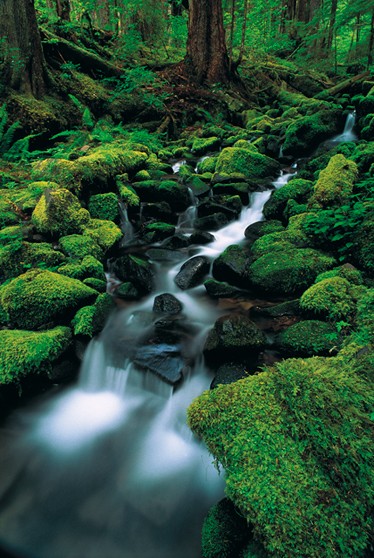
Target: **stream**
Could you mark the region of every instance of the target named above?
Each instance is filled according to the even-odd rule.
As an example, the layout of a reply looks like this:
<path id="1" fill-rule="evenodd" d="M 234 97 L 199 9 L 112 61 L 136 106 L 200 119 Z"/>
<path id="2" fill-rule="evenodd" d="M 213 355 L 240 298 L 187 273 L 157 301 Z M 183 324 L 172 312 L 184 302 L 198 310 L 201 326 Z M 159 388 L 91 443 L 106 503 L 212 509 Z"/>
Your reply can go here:
<path id="1" fill-rule="evenodd" d="M 223 311 L 206 295 L 203 286 L 181 291 L 174 281 L 183 261 L 155 261 L 158 272 L 155 292 L 139 302 L 130 303 L 113 313 L 99 338 L 91 342 L 86 351 L 77 385 L 22 411 L 15 413 L 2 432 L 3 449 L 0 459 L 0 541 L 11 557 L 26 558 L 196 558 L 200 555 L 202 521 L 209 508 L 224 496 L 224 475 L 216 469 L 208 452 L 193 436 L 186 424 L 186 410 L 193 399 L 210 386 L 212 375 L 205 367 L 201 354 L 206 334 Z M 188 366 L 183 369 L 183 380 L 177 389 L 162 381 L 152 372 L 140 371 L 134 363 L 133 351 L 146 330 L 155 326 L 155 318 L 152 313 L 155 297 L 165 293 L 173 294 L 183 306 L 182 316 L 187 328 L 189 341 L 186 350 Z M 227 246 L 243 241 L 246 226 L 263 219 L 262 209 L 272 193 L 270 189 L 252 194 L 249 205 L 243 209 L 238 219 L 214 233 L 215 241 L 197 249 L 193 254 L 215 259 Z M 179 219 L 179 229 L 187 234 L 191 233 L 197 207 L 193 204 Z M 275 188 L 283 187 L 296 171 L 295 167 L 283 172 L 273 184 Z M 171 362 L 179 357 L 170 351 Z"/>

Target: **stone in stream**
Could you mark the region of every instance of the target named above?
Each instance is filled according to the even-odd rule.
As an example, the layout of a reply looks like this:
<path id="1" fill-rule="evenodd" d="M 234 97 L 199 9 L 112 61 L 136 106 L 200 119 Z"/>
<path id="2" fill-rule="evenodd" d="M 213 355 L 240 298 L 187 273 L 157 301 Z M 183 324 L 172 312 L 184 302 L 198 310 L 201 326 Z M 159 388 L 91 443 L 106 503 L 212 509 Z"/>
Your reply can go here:
<path id="1" fill-rule="evenodd" d="M 202 230 L 218 230 L 226 225 L 229 221 L 226 215 L 222 212 L 218 212 L 207 216 L 199 218 L 195 220 L 195 227 Z"/>
<path id="2" fill-rule="evenodd" d="M 153 312 L 157 314 L 163 314 L 174 315 L 180 313 L 184 307 L 181 303 L 176 297 L 169 293 L 165 293 L 155 297 L 154 302 L 153 308 Z"/>
<path id="3" fill-rule="evenodd" d="M 152 291 L 153 287 L 154 272 L 152 267 L 148 260 L 137 255 L 123 255 L 115 261 L 113 267 L 113 271 L 120 280 L 124 282 L 132 282 L 141 293 L 148 293 Z"/>
<path id="4" fill-rule="evenodd" d="M 210 265 L 209 259 L 203 256 L 195 256 L 183 264 L 180 270 L 176 276 L 174 280 L 178 287 L 183 290 L 189 289 L 194 287 L 202 283 L 204 278 L 209 271 Z"/>
<path id="5" fill-rule="evenodd" d="M 219 384 L 229 384 L 237 381 L 247 376 L 248 376 L 248 366 L 243 362 L 228 362 L 219 367 L 211 383 L 210 388 L 212 389 L 216 388 Z"/>
<path id="6" fill-rule="evenodd" d="M 189 239 L 190 244 L 207 244 L 213 242 L 214 242 L 215 238 L 212 234 L 207 231 L 203 231 L 195 230 L 191 235 Z"/>
<path id="7" fill-rule="evenodd" d="M 203 350 L 205 358 L 209 364 L 218 362 L 223 363 L 231 360 L 236 361 L 251 358 L 265 347 L 266 343 L 266 338 L 264 334 L 255 323 L 250 320 L 247 316 L 238 314 L 227 314 L 218 319 L 209 333 Z"/>
<path id="8" fill-rule="evenodd" d="M 235 286 L 244 288 L 248 288 L 249 285 L 247 276 L 248 268 L 251 262 L 251 260 L 246 250 L 242 247 L 238 245 L 229 245 L 224 251 L 213 263 L 212 273 L 214 278 L 219 281 L 223 281 Z"/>
<path id="9" fill-rule="evenodd" d="M 242 292 L 239 288 L 233 286 L 226 282 L 217 281 L 217 280 L 211 278 L 204 281 L 204 286 L 208 294 L 212 298 L 230 298 L 235 296 Z"/>
<path id="10" fill-rule="evenodd" d="M 166 382 L 172 385 L 176 385 L 183 379 L 183 372 L 186 367 L 178 346 L 164 343 L 149 345 L 140 347 L 136 352 L 134 358 L 134 364 L 144 371 L 148 371 L 158 376 Z"/>

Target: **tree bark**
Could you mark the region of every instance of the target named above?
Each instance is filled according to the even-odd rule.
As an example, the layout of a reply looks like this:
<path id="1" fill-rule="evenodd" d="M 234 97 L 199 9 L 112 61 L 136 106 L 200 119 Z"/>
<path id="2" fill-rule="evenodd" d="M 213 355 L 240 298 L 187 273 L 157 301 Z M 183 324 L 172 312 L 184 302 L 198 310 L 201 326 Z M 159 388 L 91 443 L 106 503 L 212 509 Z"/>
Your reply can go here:
<path id="1" fill-rule="evenodd" d="M 3 83 L 7 83 L 10 87 L 23 93 L 31 94 L 40 99 L 44 95 L 46 88 L 46 67 L 35 13 L 34 0 L 0 0 L 0 75 Z"/>
<path id="2" fill-rule="evenodd" d="M 327 49 L 330 50 L 332 46 L 335 30 L 336 16 L 338 0 L 332 0 L 331 7 L 330 15 L 329 28 L 327 42 Z"/>
<path id="3" fill-rule="evenodd" d="M 374 11 L 373 9 L 371 20 L 371 25 L 369 42 L 368 51 L 368 59 L 367 68 L 369 69 L 373 62 L 373 57 L 374 37 Z"/>
<path id="4" fill-rule="evenodd" d="M 190 0 L 189 5 L 188 37 L 187 44 L 187 54 L 185 60 L 185 64 L 190 74 L 200 83 L 205 81 L 212 83 L 217 82 L 226 83 L 230 80 L 229 63 L 225 39 L 225 33 L 223 23 L 223 13 L 221 0 Z"/>
<path id="5" fill-rule="evenodd" d="M 71 7 L 70 6 L 70 0 L 56 0 L 57 14 L 60 18 L 61 20 L 65 21 L 70 22 L 70 11 Z"/>

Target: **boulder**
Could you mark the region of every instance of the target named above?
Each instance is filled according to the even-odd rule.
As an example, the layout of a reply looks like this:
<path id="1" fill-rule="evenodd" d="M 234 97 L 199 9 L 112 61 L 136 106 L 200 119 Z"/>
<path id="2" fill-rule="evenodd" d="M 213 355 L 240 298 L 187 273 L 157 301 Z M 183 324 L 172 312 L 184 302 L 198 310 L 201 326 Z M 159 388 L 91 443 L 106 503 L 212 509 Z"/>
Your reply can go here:
<path id="1" fill-rule="evenodd" d="M 135 353 L 134 358 L 134 364 L 141 369 L 152 373 L 159 377 L 168 384 L 177 385 L 182 380 L 185 367 L 184 359 L 182 357 L 178 346 L 164 343 L 159 344 L 149 345 L 140 347 Z"/>
<path id="2" fill-rule="evenodd" d="M 174 280 L 178 287 L 183 290 L 189 289 L 197 286 L 198 285 L 202 284 L 204 278 L 208 273 L 210 268 L 210 264 L 209 259 L 203 256 L 195 256 L 183 264 L 180 270 L 176 276 Z"/>
<path id="3" fill-rule="evenodd" d="M 227 282 L 238 287 L 248 288 L 248 269 L 251 261 L 245 249 L 238 245 L 231 245 L 225 249 L 223 253 L 213 262 L 212 273 L 215 280 Z"/>
<path id="4" fill-rule="evenodd" d="M 233 286 L 226 282 L 220 281 L 213 279 L 208 279 L 204 282 L 204 286 L 209 296 L 213 298 L 230 298 L 235 296 L 239 294 L 241 290 L 234 286 Z"/>
<path id="5" fill-rule="evenodd" d="M 285 354 L 295 357 L 308 357 L 320 355 L 327 355 L 337 351 L 338 335 L 336 328 L 331 324 L 317 320 L 305 320 L 294 324 L 283 331 L 276 337 L 275 346 Z"/>
<path id="6" fill-rule="evenodd" d="M 154 271 L 152 266 L 146 258 L 137 255 L 129 254 L 116 259 L 113 265 L 113 271 L 115 274 L 121 281 L 133 283 L 141 293 L 147 293 L 151 292 L 153 287 Z"/>
<path id="7" fill-rule="evenodd" d="M 32 221 L 38 232 L 50 234 L 52 236 L 62 236 L 74 233 L 80 233 L 89 222 L 90 216 L 87 210 L 82 208 L 77 197 L 66 189 L 57 189 L 55 190 L 46 190 L 37 204 L 32 214 Z"/>
<path id="8" fill-rule="evenodd" d="M 256 151 L 255 148 L 251 149 L 240 147 L 227 147 L 222 150 L 218 158 L 216 166 L 216 171 L 218 174 L 231 175 L 238 173 L 247 178 L 251 178 L 255 177 L 262 178 L 272 176 L 276 176 L 279 171 L 280 167 L 279 163 L 273 159 Z"/>
<path id="9" fill-rule="evenodd" d="M 153 312 L 157 314 L 162 314 L 173 315 L 178 314 L 182 311 L 183 307 L 181 303 L 176 297 L 169 293 L 165 293 L 155 297 L 154 302 L 153 308 Z"/>

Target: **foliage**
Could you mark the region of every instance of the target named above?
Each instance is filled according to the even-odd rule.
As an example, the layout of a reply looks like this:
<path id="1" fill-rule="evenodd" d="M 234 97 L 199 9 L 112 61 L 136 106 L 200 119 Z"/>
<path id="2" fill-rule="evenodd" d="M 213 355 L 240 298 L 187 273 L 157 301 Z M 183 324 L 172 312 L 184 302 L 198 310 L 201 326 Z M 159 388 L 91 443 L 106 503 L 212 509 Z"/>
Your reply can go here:
<path id="1" fill-rule="evenodd" d="M 371 462 L 373 439 L 368 431 L 370 405 L 373 401 L 373 392 L 365 382 L 356 375 L 354 361 L 341 357 L 329 358 L 315 357 L 307 360 L 297 359 L 285 360 L 259 374 L 204 393 L 193 402 L 188 411 L 189 423 L 195 433 L 203 438 L 211 452 L 226 470 L 226 493 L 254 528 L 255 537 L 261 541 L 271 556 L 293 557 L 297 555 L 305 557 L 344 558 L 348 556 L 362 556 L 368 541 L 368 532 L 371 522 L 369 512 L 373 499 L 373 477 Z"/>
<path id="2" fill-rule="evenodd" d="M 168 93 L 164 90 L 165 82 L 158 77 L 157 74 L 145 66 L 138 65 L 128 69 L 122 75 L 120 79 L 115 82 L 115 87 L 112 92 L 110 98 L 111 102 L 129 95 L 140 95 L 143 103 L 161 111 L 164 107 L 164 102 L 168 97 Z"/>
<path id="3" fill-rule="evenodd" d="M 48 373 L 52 368 L 53 362 L 67 350 L 71 342 L 71 331 L 69 328 L 60 326 L 53 329 L 37 332 L 18 330 L 4 330 L 0 331 L 0 348 L 2 357 L 0 364 L 0 384 L 18 383 L 21 379 L 29 374 L 35 374 Z"/>

